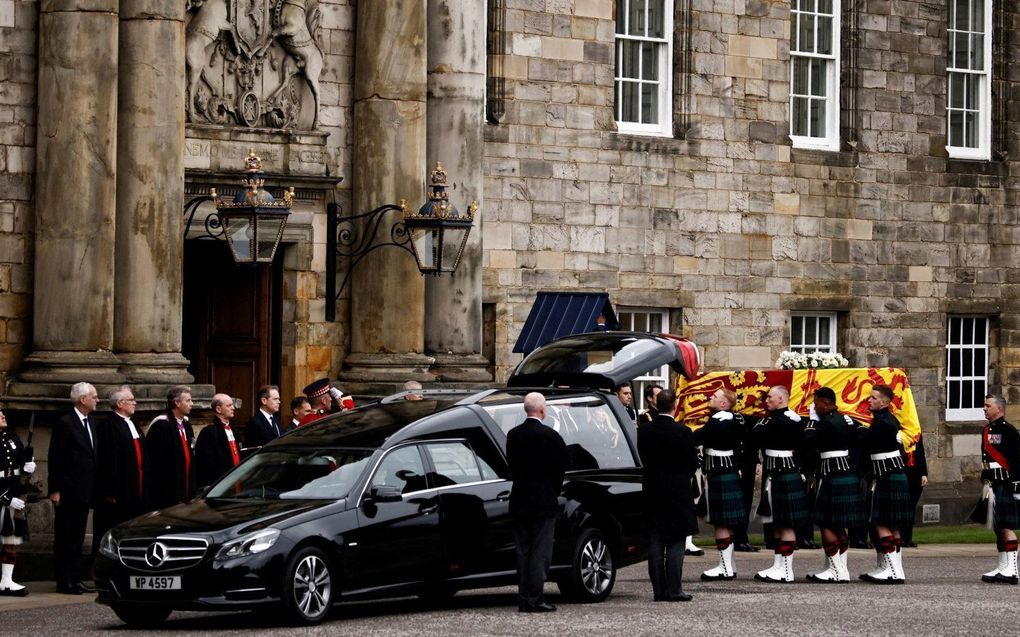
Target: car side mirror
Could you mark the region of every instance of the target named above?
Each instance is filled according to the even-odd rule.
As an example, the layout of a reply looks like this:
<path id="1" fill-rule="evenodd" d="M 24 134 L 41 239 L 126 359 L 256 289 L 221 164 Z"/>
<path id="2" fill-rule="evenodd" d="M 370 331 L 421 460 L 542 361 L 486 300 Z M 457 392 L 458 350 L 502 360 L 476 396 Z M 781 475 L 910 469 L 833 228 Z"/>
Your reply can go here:
<path id="1" fill-rule="evenodd" d="M 401 489 L 398 487 L 387 485 L 377 485 L 370 488 L 369 499 L 373 502 L 377 503 L 384 502 L 398 502 L 403 499 Z"/>

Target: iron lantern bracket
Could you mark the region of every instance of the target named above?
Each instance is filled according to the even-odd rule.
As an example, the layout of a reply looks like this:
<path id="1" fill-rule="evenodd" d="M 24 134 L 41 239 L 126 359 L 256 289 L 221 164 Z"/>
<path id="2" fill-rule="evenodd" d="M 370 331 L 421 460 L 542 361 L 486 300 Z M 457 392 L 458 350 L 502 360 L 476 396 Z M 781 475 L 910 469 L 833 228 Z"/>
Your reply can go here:
<path id="1" fill-rule="evenodd" d="M 225 230 L 218 214 L 214 211 L 209 213 L 204 220 L 204 226 L 205 234 L 195 237 L 197 239 L 204 239 L 225 240 Z M 198 209 L 204 202 L 213 201 L 213 197 L 209 195 L 198 195 L 189 200 L 184 207 L 185 226 L 183 236 L 187 239 L 196 215 Z"/>

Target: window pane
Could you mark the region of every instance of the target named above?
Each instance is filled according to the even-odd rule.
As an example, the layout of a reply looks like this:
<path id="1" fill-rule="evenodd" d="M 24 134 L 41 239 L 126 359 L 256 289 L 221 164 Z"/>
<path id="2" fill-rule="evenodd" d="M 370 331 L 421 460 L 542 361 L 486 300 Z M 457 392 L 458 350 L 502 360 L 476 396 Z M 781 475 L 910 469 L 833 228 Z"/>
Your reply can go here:
<path id="1" fill-rule="evenodd" d="M 987 318 L 978 318 L 975 325 L 976 331 L 974 340 L 975 344 L 985 344 L 987 335 Z"/>
<path id="2" fill-rule="evenodd" d="M 412 446 L 399 449 L 392 452 L 382 461 L 371 482 L 372 486 L 386 485 L 400 488 L 402 493 L 406 493 L 426 489 L 425 472 L 417 447 Z"/>
<path id="3" fill-rule="evenodd" d="M 818 44 L 817 48 L 819 53 L 828 54 L 832 54 L 832 38 L 833 18 L 821 17 L 818 20 Z"/>
<path id="4" fill-rule="evenodd" d="M 974 112 L 964 112 L 964 135 L 963 146 L 969 148 L 976 148 L 979 146 L 978 137 L 978 114 Z"/>
<path id="5" fill-rule="evenodd" d="M 431 458 L 436 471 L 433 477 L 436 487 L 440 487 L 481 481 L 483 479 L 473 451 L 463 443 L 452 443 L 428 444 L 426 448 Z"/>
<path id="6" fill-rule="evenodd" d="M 984 36 L 981 34 L 975 34 L 971 36 L 971 58 L 969 68 L 976 70 L 984 70 Z"/>
<path id="7" fill-rule="evenodd" d="M 961 394 L 960 396 L 961 408 L 969 408 L 973 407 L 974 396 L 973 395 L 973 384 L 969 381 L 961 382 Z"/>
<path id="8" fill-rule="evenodd" d="M 985 0 L 972 0 L 970 19 L 970 27 L 972 31 L 984 31 L 984 10 Z"/>
<path id="9" fill-rule="evenodd" d="M 627 4 L 626 0 L 616 0 L 616 34 L 626 34 L 626 4 Z"/>
<path id="10" fill-rule="evenodd" d="M 949 381 L 948 386 L 949 393 L 947 403 L 947 407 L 950 409 L 956 409 L 960 407 L 960 381 Z"/>
<path id="11" fill-rule="evenodd" d="M 658 313 L 652 313 L 648 315 L 648 329 L 647 331 L 660 333 L 663 331 L 662 322 L 662 315 Z"/>
<path id="12" fill-rule="evenodd" d="M 974 376 L 974 365 L 973 350 L 969 348 L 961 350 L 961 376 Z"/>
<path id="13" fill-rule="evenodd" d="M 638 122 L 638 84 L 634 82 L 621 81 L 621 100 L 622 106 L 621 121 L 634 122 Z"/>
<path id="14" fill-rule="evenodd" d="M 983 399 L 986 394 L 987 396 L 986 383 L 984 380 L 976 380 L 972 382 L 974 386 L 973 401 L 974 401 L 971 407 L 976 408 L 983 406 Z"/>
<path id="15" fill-rule="evenodd" d="M 961 354 L 959 349 L 951 349 L 949 352 L 949 377 L 957 377 L 961 376 L 960 363 Z"/>
<path id="16" fill-rule="evenodd" d="M 814 52 L 814 38 L 815 20 L 814 16 L 806 15 L 801 15 L 798 33 L 798 50 L 804 52 Z"/>
<path id="17" fill-rule="evenodd" d="M 791 320 L 791 344 L 796 344 L 798 345 L 803 343 L 803 326 L 804 318 L 800 316 L 793 316 Z"/>
<path id="18" fill-rule="evenodd" d="M 949 318 L 949 343 L 954 345 L 960 343 L 960 337 L 959 333 L 960 327 L 960 322 L 958 318 Z"/>
<path id="19" fill-rule="evenodd" d="M 968 26 L 969 8 L 970 0 L 953 0 L 953 9 L 955 13 L 955 19 L 950 23 L 955 25 L 955 29 L 960 30 L 966 30 Z"/>
<path id="20" fill-rule="evenodd" d="M 817 5 L 817 12 L 832 15 L 832 0 L 818 0 Z"/>
<path id="21" fill-rule="evenodd" d="M 962 343 L 967 344 L 972 344 L 973 342 L 974 319 L 971 317 L 965 317 L 961 319 L 962 339 Z"/>
<path id="22" fill-rule="evenodd" d="M 657 54 L 659 46 L 655 43 L 649 42 L 642 42 L 641 48 L 642 78 L 648 80 L 658 80 L 658 56 Z"/>
<path id="23" fill-rule="evenodd" d="M 961 73 L 951 73 L 949 75 L 949 95 L 948 100 L 950 108 L 964 108 L 965 82 L 965 75 Z"/>
<path id="24" fill-rule="evenodd" d="M 630 35 L 645 35 L 645 0 L 630 0 L 630 5 L 628 31 Z"/>
<path id="25" fill-rule="evenodd" d="M 810 59 L 796 56 L 793 60 L 793 88 L 792 93 L 796 95 L 808 95 Z"/>
<path id="26" fill-rule="evenodd" d="M 815 11 L 816 5 L 815 0 L 801 0 L 800 6 L 803 11 Z"/>
<path id="27" fill-rule="evenodd" d="M 828 61 L 821 59 L 810 59 L 811 95 L 815 96 L 824 97 L 827 95 L 827 71 Z"/>
<path id="28" fill-rule="evenodd" d="M 978 348 L 973 351 L 974 359 L 974 375 L 979 376 L 985 376 L 987 373 L 987 369 L 985 359 L 985 348 Z"/>
<path id="29" fill-rule="evenodd" d="M 622 57 L 622 71 L 619 77 L 632 78 L 638 78 L 640 47 L 640 42 L 623 40 L 621 43 L 623 48 Z"/>
<path id="30" fill-rule="evenodd" d="M 793 98 L 793 103 L 791 129 L 794 135 L 806 136 L 808 133 L 808 98 Z"/>
<path id="31" fill-rule="evenodd" d="M 830 333 L 831 329 L 829 317 L 819 317 L 819 345 L 830 345 Z"/>
<path id="32" fill-rule="evenodd" d="M 960 147 L 963 145 L 963 113 L 956 111 L 952 111 L 949 115 L 949 146 Z"/>
<path id="33" fill-rule="evenodd" d="M 643 83 L 641 86 L 641 110 L 642 116 L 641 123 L 653 124 L 658 122 L 658 91 L 659 87 L 658 83 Z"/>
<path id="34" fill-rule="evenodd" d="M 810 123 L 810 136 L 815 137 L 826 137 L 825 125 L 826 111 L 826 102 L 823 100 L 814 99 L 809 103 L 811 104 Z"/>
<path id="35" fill-rule="evenodd" d="M 964 69 L 969 68 L 968 64 L 970 56 L 969 53 L 969 35 L 966 33 L 955 33 L 955 53 L 953 63 L 953 68 Z"/>
<path id="36" fill-rule="evenodd" d="M 648 15 L 649 28 L 648 35 L 651 37 L 663 38 L 664 26 L 664 13 L 663 8 L 664 0 L 651 0 L 648 4 L 649 8 Z"/>

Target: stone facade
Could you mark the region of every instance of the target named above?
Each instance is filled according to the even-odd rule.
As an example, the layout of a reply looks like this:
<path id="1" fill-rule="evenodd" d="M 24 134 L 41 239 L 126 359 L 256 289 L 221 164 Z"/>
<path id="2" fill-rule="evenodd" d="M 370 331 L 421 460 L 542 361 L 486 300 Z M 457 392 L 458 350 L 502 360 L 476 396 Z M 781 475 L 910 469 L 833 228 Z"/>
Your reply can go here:
<path id="1" fill-rule="evenodd" d="M 385 55 L 386 46 L 364 50 L 374 34 L 356 33 L 360 21 L 355 0 L 318 0 L 315 36 L 322 56 L 317 127 L 306 109 L 310 88 L 300 87 L 302 107 L 286 130 L 191 119 L 182 148 L 189 197 L 223 179 L 249 145 L 259 145 L 269 170 L 303 182 L 281 251 L 283 264 L 281 382 L 288 396 L 316 377 L 348 373 L 352 342 L 362 369 L 349 378 L 362 381 L 376 363 L 379 337 L 352 315 L 350 297 L 366 295 L 361 306 L 424 322 L 443 308 L 446 293 L 470 323 L 461 338 L 471 352 L 445 342 L 463 326 L 434 323 L 415 329 L 395 355 L 415 355 L 404 367 L 420 370 L 426 355 L 451 353 L 455 359 L 471 360 L 482 315 L 496 380 L 503 380 L 520 358 L 511 351 L 538 289 L 608 291 L 615 305 L 662 309 L 683 320 L 670 326 L 701 345 L 708 369 L 767 367 L 789 346 L 791 311 L 836 311 L 839 349 L 856 366 L 887 365 L 907 368 L 921 414 L 933 480 L 950 496 L 977 475 L 977 424 L 944 421 L 947 315 L 991 316 L 991 387 L 1020 404 L 1020 235 L 1016 231 L 1020 182 L 1019 70 L 1006 62 L 1020 57 L 1020 11 L 1004 2 L 997 21 L 992 162 L 950 160 L 946 151 L 946 3 L 905 0 L 843 0 L 846 33 L 858 44 L 840 76 L 844 99 L 842 149 L 836 153 L 794 149 L 789 138 L 790 1 L 786 0 L 674 0 L 673 136 L 647 137 L 620 133 L 614 120 L 615 0 L 501 0 L 385 2 L 386 10 L 414 5 L 417 27 L 401 23 L 406 50 L 436 57 L 404 92 L 358 94 L 359 70 L 391 74 L 371 79 L 384 86 L 395 78 L 385 59 L 356 65 L 358 55 Z M 459 208 L 478 198 L 481 204 L 481 299 L 485 313 L 463 304 L 476 283 L 411 290 L 416 308 L 379 292 L 374 271 L 361 273 L 337 303 L 337 321 L 326 321 L 326 204 L 335 200 L 348 215 L 397 192 L 353 192 L 384 177 L 356 171 L 395 168 L 411 147 L 401 136 L 375 146 L 363 137 L 369 127 L 395 118 L 355 118 L 355 105 L 384 112 L 390 99 L 400 117 L 423 107 L 432 121 L 437 94 L 463 100 L 464 109 L 477 109 L 477 58 L 425 42 L 428 37 L 471 38 L 467 52 L 484 36 L 478 29 L 451 30 L 451 7 L 468 6 L 475 16 L 502 6 L 505 50 L 488 52 L 501 78 L 501 111 L 461 148 L 481 149 L 482 193 L 454 192 Z M 0 0 L 0 382 L 11 382 L 32 350 L 36 113 L 39 7 L 49 2 Z M 446 128 L 459 124 L 450 103 L 423 138 L 415 123 L 413 155 L 454 162 L 437 155 Z M 392 252 L 373 264 L 378 271 L 396 256 Z M 344 180 L 330 193 L 327 174 Z"/>

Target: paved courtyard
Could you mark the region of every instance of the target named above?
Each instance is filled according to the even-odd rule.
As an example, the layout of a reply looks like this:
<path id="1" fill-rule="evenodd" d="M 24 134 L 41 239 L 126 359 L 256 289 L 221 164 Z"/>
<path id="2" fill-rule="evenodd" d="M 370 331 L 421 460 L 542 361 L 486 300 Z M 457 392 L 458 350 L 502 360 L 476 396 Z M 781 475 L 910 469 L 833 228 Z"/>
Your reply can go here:
<path id="1" fill-rule="evenodd" d="M 908 579 L 905 586 L 877 586 L 856 582 L 846 585 L 813 585 L 802 580 L 807 571 L 819 569 L 823 560 L 822 551 L 799 551 L 794 564 L 801 581 L 788 585 L 769 585 L 750 580 L 754 572 L 771 564 L 771 554 L 737 554 L 738 580 L 727 583 L 703 583 L 697 580 L 700 572 L 714 564 L 713 554 L 686 560 L 685 589 L 696 597 L 691 604 L 652 603 L 643 563 L 620 571 L 614 594 L 603 605 L 560 605 L 557 614 L 526 615 L 516 612 L 514 590 L 506 588 L 463 593 L 439 607 L 412 598 L 348 604 L 338 606 L 324 625 L 313 629 L 296 629 L 250 613 L 218 614 L 174 613 L 166 624 L 166 631 L 224 635 L 263 632 L 268 634 L 357 635 L 637 635 L 696 634 L 700 636 L 783 635 L 993 635 L 1015 633 L 1020 587 L 981 584 L 979 574 L 995 565 L 994 546 L 955 546 L 939 545 L 907 550 L 904 562 Z M 123 627 L 110 610 L 81 599 L 51 594 L 52 583 L 32 583 L 33 595 L 22 600 L 0 599 L 0 622 L 4 634 L 90 633 Z M 849 563 L 853 575 L 873 567 L 875 555 L 869 551 L 852 551 Z M 558 595 L 553 591 L 549 599 L 558 604 Z"/>

